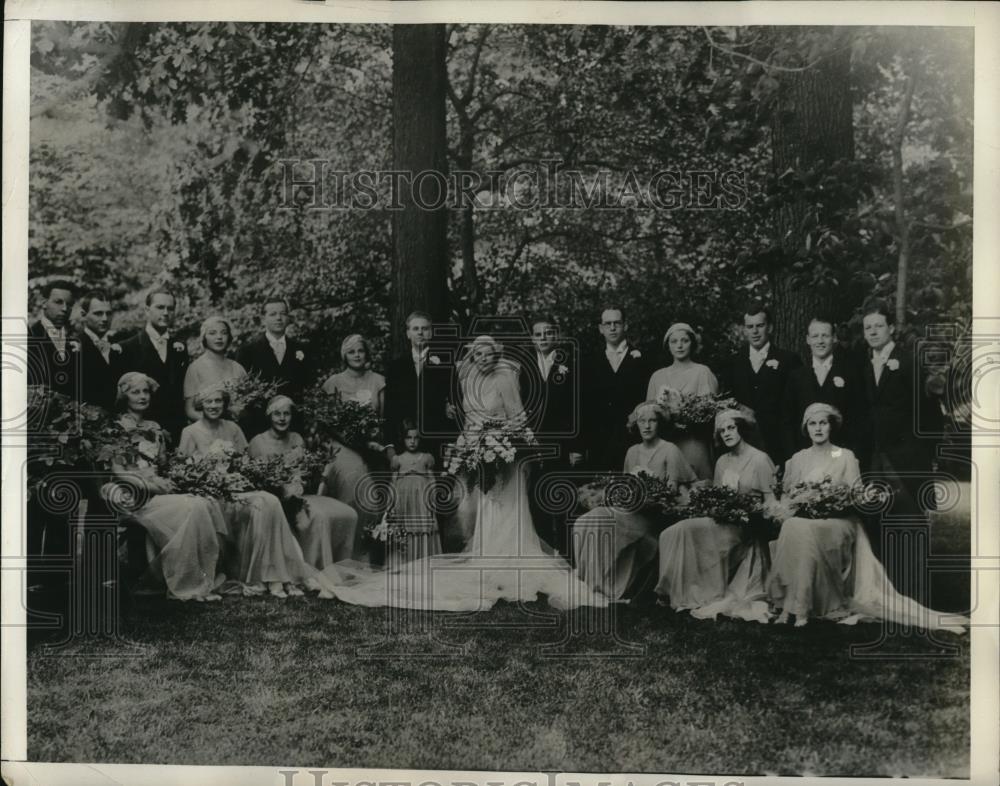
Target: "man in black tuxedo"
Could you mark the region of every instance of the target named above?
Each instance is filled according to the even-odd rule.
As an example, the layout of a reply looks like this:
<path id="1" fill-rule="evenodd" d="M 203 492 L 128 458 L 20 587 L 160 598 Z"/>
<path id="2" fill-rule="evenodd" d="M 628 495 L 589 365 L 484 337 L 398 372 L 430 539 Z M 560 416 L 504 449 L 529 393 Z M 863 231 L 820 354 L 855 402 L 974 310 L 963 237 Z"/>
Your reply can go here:
<path id="1" fill-rule="evenodd" d="M 170 433 L 175 442 L 179 439 L 180 432 L 187 423 L 184 406 L 183 383 L 189 360 L 186 346 L 183 342 L 171 339 L 170 331 L 175 315 L 175 298 L 168 290 L 157 289 L 150 292 L 145 299 L 146 324 L 137 334 L 121 343 L 121 352 L 117 354 L 116 380 L 123 374 L 130 371 L 137 371 L 146 374 L 159 384 L 159 389 L 153 394 L 148 412 L 149 419 L 154 420 Z"/>
<path id="2" fill-rule="evenodd" d="M 629 343 L 626 337 L 628 327 L 623 309 L 617 305 L 606 307 L 600 314 L 599 330 L 604 340 L 603 351 L 591 359 L 583 375 L 584 441 L 586 446 L 588 467 L 596 471 L 620 472 L 631 440 L 627 428 L 627 418 L 636 405 L 644 401 L 651 372 L 650 367 L 640 351 Z"/>
<path id="3" fill-rule="evenodd" d="M 792 370 L 788 378 L 781 407 L 786 419 L 786 438 L 785 453 L 788 457 L 795 452 L 810 445 L 810 440 L 801 432 L 801 421 L 805 410 L 811 403 L 822 402 L 836 407 L 844 418 L 841 434 L 833 435 L 837 444 L 851 449 L 857 456 L 864 427 L 863 414 L 865 404 L 863 379 L 851 357 L 837 349 L 833 320 L 826 316 L 817 315 L 809 322 L 806 341 L 811 353 L 811 362 Z"/>
<path id="4" fill-rule="evenodd" d="M 117 380 L 114 375 L 114 366 L 122 347 L 109 341 L 108 334 L 111 321 L 111 299 L 102 291 L 89 291 L 80 300 L 82 323 L 80 362 L 80 400 L 114 412 L 117 392 Z"/>
<path id="5" fill-rule="evenodd" d="M 290 321 L 288 302 L 281 298 L 271 298 L 262 304 L 262 320 L 264 332 L 241 347 L 236 358 L 249 374 L 259 374 L 262 380 L 280 384 L 279 392 L 293 399 L 297 404 L 301 404 L 302 395 L 315 380 L 311 356 L 302 343 L 285 334 Z M 269 424 L 263 418 L 254 423 L 247 424 L 251 432 L 258 433 L 266 429 Z M 297 412 L 292 427 L 301 428 L 300 417 Z"/>
<path id="6" fill-rule="evenodd" d="M 38 320 L 29 326 L 27 351 L 28 359 L 27 377 L 29 385 L 46 385 L 53 391 L 79 400 L 79 352 L 81 347 L 79 339 L 70 333 L 69 319 L 75 301 L 76 289 L 69 281 L 55 280 L 46 284 L 42 290 L 44 300 Z"/>
<path id="7" fill-rule="evenodd" d="M 542 458 L 533 468 L 529 489 L 529 499 L 534 523 L 539 536 L 567 558 L 572 555 L 567 530 L 567 511 L 553 511 L 550 506 L 541 504 L 540 484 L 551 474 L 565 474 L 582 463 L 583 455 L 580 433 L 582 413 L 579 391 L 579 368 L 573 344 L 560 342 L 558 325 L 553 318 L 539 316 L 531 323 L 531 334 L 534 352 L 521 363 L 519 376 L 520 394 L 528 419 L 528 425 L 534 432 L 541 446 L 555 452 L 554 456 Z"/>
<path id="8" fill-rule="evenodd" d="M 755 437 L 776 465 L 782 467 L 787 458 L 786 451 L 785 419 L 782 415 L 781 403 L 791 371 L 802 366 L 801 358 L 797 354 L 779 348 L 771 343 L 772 322 L 770 312 L 762 303 L 753 302 L 745 309 L 743 317 L 743 331 L 748 343 L 721 368 L 721 389 L 754 411 L 759 432 Z"/>

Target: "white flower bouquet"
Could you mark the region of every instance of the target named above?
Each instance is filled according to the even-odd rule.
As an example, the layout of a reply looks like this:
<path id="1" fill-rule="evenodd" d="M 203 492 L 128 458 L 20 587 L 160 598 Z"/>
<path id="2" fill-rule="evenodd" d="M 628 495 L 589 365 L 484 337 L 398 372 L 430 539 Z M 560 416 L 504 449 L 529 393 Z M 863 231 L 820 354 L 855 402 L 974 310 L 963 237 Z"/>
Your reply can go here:
<path id="1" fill-rule="evenodd" d="M 460 434 L 450 451 L 446 467 L 449 474 L 466 477 L 471 488 L 480 483 L 484 491 L 490 491 L 503 469 L 514 462 L 519 450 L 538 443 L 533 432 L 523 424 L 523 419 L 503 420 L 487 419 Z"/>

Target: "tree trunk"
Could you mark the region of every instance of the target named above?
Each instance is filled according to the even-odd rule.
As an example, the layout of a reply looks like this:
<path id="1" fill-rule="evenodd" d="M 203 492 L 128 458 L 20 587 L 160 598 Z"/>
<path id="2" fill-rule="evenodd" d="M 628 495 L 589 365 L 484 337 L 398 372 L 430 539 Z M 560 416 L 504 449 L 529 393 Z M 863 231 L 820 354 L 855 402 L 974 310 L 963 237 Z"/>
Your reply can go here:
<path id="1" fill-rule="evenodd" d="M 446 99 L 447 85 L 445 27 L 440 24 L 396 25 L 393 29 L 393 170 L 407 173 L 398 195 L 402 209 L 393 212 L 393 286 L 391 296 L 393 323 L 393 350 L 401 353 L 405 348 L 405 336 L 402 329 L 406 316 L 414 310 L 427 311 L 435 322 L 448 320 L 449 314 L 447 279 L 448 253 L 447 230 L 447 200 L 435 198 L 447 175 Z M 418 204 L 412 180 L 421 172 L 437 172 L 443 177 L 424 178 L 424 205 Z M 428 210 L 426 206 L 439 201 L 440 205 Z"/>
<path id="2" fill-rule="evenodd" d="M 897 227 L 898 245 L 897 287 L 895 306 L 897 329 L 905 324 L 910 250 L 909 220 L 906 214 L 904 199 L 902 149 L 910 116 L 915 84 L 915 80 L 912 74 L 907 76 L 893 138 L 893 170 L 894 215 Z"/>
<path id="3" fill-rule="evenodd" d="M 798 176 L 830 165 L 839 159 L 852 159 L 854 153 L 849 50 L 831 45 L 831 53 L 814 65 L 802 71 L 784 72 L 779 75 L 778 104 L 771 123 L 774 173 L 779 177 L 790 171 Z M 821 288 L 795 280 L 808 272 L 808 253 L 813 239 L 808 232 L 823 219 L 813 220 L 817 210 L 815 202 L 800 198 L 779 209 L 776 219 L 777 241 L 781 245 L 783 262 L 770 273 L 775 327 L 775 340 L 785 347 L 805 354 L 805 338 L 810 317 L 817 310 L 829 312 L 835 319 L 846 319 L 845 305 L 839 302 L 837 287 Z M 797 261 L 805 264 L 804 270 L 796 271 L 792 267 Z"/>

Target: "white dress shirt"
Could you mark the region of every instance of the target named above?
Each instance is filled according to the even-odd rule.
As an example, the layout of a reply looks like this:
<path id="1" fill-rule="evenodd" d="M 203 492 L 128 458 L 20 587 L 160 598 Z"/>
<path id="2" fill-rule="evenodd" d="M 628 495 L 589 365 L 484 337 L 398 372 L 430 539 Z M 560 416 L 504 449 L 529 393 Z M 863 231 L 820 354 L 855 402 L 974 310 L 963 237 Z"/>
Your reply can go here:
<path id="1" fill-rule="evenodd" d="M 411 346 L 411 353 L 417 377 L 420 377 L 423 367 L 427 359 L 429 349 L 426 345 L 422 350 L 419 351 Z"/>
<path id="2" fill-rule="evenodd" d="M 285 336 L 275 337 L 265 330 L 265 335 L 275 355 L 277 361 L 279 365 L 282 363 L 287 349 L 287 345 Z"/>
<path id="3" fill-rule="evenodd" d="M 812 366 L 819 386 L 822 387 L 832 367 L 833 357 L 832 354 L 823 359 L 819 359 L 814 356 L 812 359 Z"/>
<path id="4" fill-rule="evenodd" d="M 110 363 L 110 344 L 106 337 L 100 337 L 89 328 L 85 326 L 84 330 L 85 334 L 91 339 L 102 355 L 106 363 Z"/>
<path id="5" fill-rule="evenodd" d="M 880 380 L 881 374 L 895 346 L 894 341 L 889 341 L 880 351 L 873 351 L 871 361 L 873 366 L 876 385 Z"/>
<path id="6" fill-rule="evenodd" d="M 749 357 L 754 373 L 757 373 L 764 364 L 767 359 L 770 346 L 769 342 L 758 350 L 753 348 L 751 345 L 749 348 Z"/>
<path id="7" fill-rule="evenodd" d="M 623 340 L 616 349 L 607 344 L 605 350 L 605 354 L 613 370 L 617 372 L 625 356 L 628 349 L 627 342 Z"/>
<path id="8" fill-rule="evenodd" d="M 56 327 L 46 316 L 41 316 L 40 321 L 47 334 L 52 341 L 60 355 L 65 355 L 66 351 L 66 333 L 65 328 Z"/>
<path id="9" fill-rule="evenodd" d="M 168 332 L 161 334 L 156 331 L 148 322 L 145 328 L 147 334 L 151 340 L 159 355 L 161 362 L 166 363 L 167 359 L 169 336 Z"/>
<path id="10" fill-rule="evenodd" d="M 555 359 L 555 350 L 551 350 L 546 355 L 536 351 L 537 364 L 542 376 L 542 380 L 547 380 Z"/>

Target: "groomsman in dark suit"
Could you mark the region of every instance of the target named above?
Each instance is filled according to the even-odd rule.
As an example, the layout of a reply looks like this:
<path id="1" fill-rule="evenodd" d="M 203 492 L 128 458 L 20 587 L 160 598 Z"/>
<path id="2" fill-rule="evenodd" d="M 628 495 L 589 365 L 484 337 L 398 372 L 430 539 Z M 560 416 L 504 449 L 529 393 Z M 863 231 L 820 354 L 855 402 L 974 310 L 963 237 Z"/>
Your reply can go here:
<path id="1" fill-rule="evenodd" d="M 806 340 L 811 352 L 811 363 L 791 370 L 781 406 L 786 418 L 786 443 L 785 454 L 789 456 L 798 450 L 809 446 L 810 440 L 801 432 L 801 420 L 806 407 L 815 402 L 823 402 L 836 407 L 844 417 L 841 434 L 833 436 L 838 444 L 849 448 L 859 456 L 859 444 L 863 433 L 864 389 L 863 379 L 851 357 L 837 349 L 833 320 L 818 314 L 809 322 Z"/>
<path id="2" fill-rule="evenodd" d="M 262 313 L 263 333 L 243 345 L 238 352 L 236 359 L 250 374 L 258 373 L 264 381 L 279 382 L 281 393 L 300 403 L 303 392 L 315 381 L 312 377 L 313 369 L 310 356 L 302 343 L 285 334 L 290 321 L 288 302 L 281 298 L 273 298 L 263 302 Z"/>
<path id="3" fill-rule="evenodd" d="M 921 485 L 930 479 L 933 457 L 933 441 L 918 436 L 918 422 L 927 423 L 935 418 L 935 401 L 928 395 L 919 369 L 911 354 L 894 342 L 895 327 L 893 311 L 882 301 L 874 300 L 864 305 L 863 330 L 868 349 L 865 371 L 865 392 L 869 416 L 868 438 L 864 458 L 868 470 L 882 475 L 893 485 L 895 493 L 892 512 L 898 514 L 923 514 L 919 491 Z M 932 495 L 923 495 L 925 503 L 933 501 Z"/>
<path id="4" fill-rule="evenodd" d="M 592 358 L 583 375 L 584 431 L 588 466 L 597 471 L 621 471 L 625 455 L 631 441 L 627 429 L 627 418 L 637 404 L 644 400 L 651 372 L 649 365 L 639 349 L 630 344 L 626 337 L 628 327 L 623 309 L 616 305 L 603 310 L 600 317 L 599 330 L 604 340 L 603 351 Z"/>
<path id="5" fill-rule="evenodd" d="M 75 399 L 79 398 L 78 384 L 80 340 L 70 332 L 69 319 L 75 301 L 76 287 L 68 281 L 54 279 L 43 287 L 42 294 L 45 299 L 38 320 L 29 326 L 27 351 L 28 359 L 27 377 L 29 385 L 45 385 L 55 392 L 63 394 Z"/>
<path id="6" fill-rule="evenodd" d="M 114 412 L 117 390 L 117 379 L 114 374 L 114 367 L 117 361 L 117 355 L 122 352 L 122 347 L 109 341 L 108 334 L 111 321 L 111 302 L 107 294 L 99 291 L 89 291 L 80 300 L 82 323 L 80 369 L 80 393 L 82 401 Z"/>
<path id="7" fill-rule="evenodd" d="M 184 407 L 183 382 L 189 360 L 186 346 L 183 342 L 173 339 L 170 334 L 175 314 L 175 298 L 168 290 L 157 289 L 150 292 L 145 299 L 146 324 L 136 335 L 122 342 L 115 372 L 115 380 L 128 371 L 137 371 L 146 374 L 159 384 L 159 389 L 153 394 L 148 412 L 149 419 L 154 420 L 170 433 L 175 442 L 179 439 L 180 432 L 187 423 Z"/>
<path id="8" fill-rule="evenodd" d="M 721 370 L 721 389 L 755 412 L 761 445 L 778 467 L 782 466 L 787 458 L 786 449 L 785 425 L 781 407 L 782 398 L 791 372 L 803 364 L 797 354 L 779 348 L 771 343 L 772 322 L 769 310 L 762 303 L 754 302 L 746 308 L 743 317 L 743 330 L 747 343 Z"/>
<path id="9" fill-rule="evenodd" d="M 449 404 L 454 404 L 455 395 L 453 373 L 457 359 L 457 347 L 443 344 L 432 344 L 433 328 L 430 316 L 424 312 L 414 311 L 406 319 L 406 333 L 410 346 L 409 352 L 390 361 L 386 367 L 385 409 L 386 435 L 391 445 L 401 445 L 404 432 L 403 422 L 415 423 L 420 433 L 422 449 L 432 454 L 440 467 L 442 459 L 441 450 L 444 443 L 458 432 L 456 421 L 449 416 Z M 390 456 L 396 452 L 390 448 Z"/>
<path id="10" fill-rule="evenodd" d="M 529 492 L 533 519 L 539 536 L 567 558 L 571 554 L 567 534 L 567 517 L 565 512 L 552 511 L 542 504 L 537 491 L 547 475 L 565 473 L 582 463 L 583 455 L 580 433 L 582 416 L 579 392 L 579 366 L 572 344 L 560 342 L 558 325 L 553 318 L 539 316 L 531 323 L 531 335 L 534 348 L 533 357 L 524 359 L 519 372 L 520 392 L 530 426 L 542 446 L 555 451 L 556 455 L 541 460 L 533 469 Z"/>

